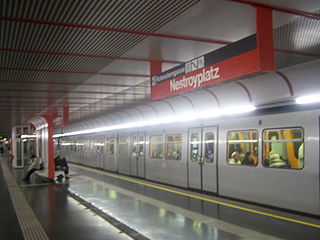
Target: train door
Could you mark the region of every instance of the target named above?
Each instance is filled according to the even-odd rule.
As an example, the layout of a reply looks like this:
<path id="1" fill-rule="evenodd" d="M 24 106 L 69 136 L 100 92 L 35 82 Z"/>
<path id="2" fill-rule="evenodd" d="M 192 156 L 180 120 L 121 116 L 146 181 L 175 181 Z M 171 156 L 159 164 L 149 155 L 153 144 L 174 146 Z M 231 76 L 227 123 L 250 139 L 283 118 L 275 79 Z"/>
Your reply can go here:
<path id="1" fill-rule="evenodd" d="M 216 144 L 217 144 L 217 127 L 205 127 L 203 128 L 195 128 L 189 129 L 188 138 L 189 138 L 188 159 L 188 184 L 189 188 L 213 192 L 217 192 L 217 181 L 216 183 L 217 169 L 215 161 L 217 157 L 216 149 L 217 150 Z"/>
<path id="2" fill-rule="evenodd" d="M 84 139 L 84 149 L 83 160 L 85 161 L 83 161 L 85 165 L 89 166 L 91 165 L 89 159 L 90 161 L 90 140 L 86 139 L 85 141 Z"/>
<path id="3" fill-rule="evenodd" d="M 83 149 L 84 144 L 84 140 L 83 139 L 79 139 L 77 142 L 77 150 L 78 156 L 77 154 L 77 159 L 73 160 L 76 162 L 81 163 L 79 164 L 84 164 Z"/>
<path id="4" fill-rule="evenodd" d="M 118 169 L 119 173 L 127 174 L 130 175 L 131 170 L 130 163 L 131 165 L 130 158 L 130 136 L 126 135 L 119 134 L 118 143 L 118 160 L 117 165 L 118 163 Z"/>
<path id="5" fill-rule="evenodd" d="M 106 160 L 105 169 L 108 170 L 113 171 L 117 171 L 117 166 L 115 154 L 116 154 L 116 138 L 114 137 L 110 137 L 107 139 L 107 143 Z"/>
<path id="6" fill-rule="evenodd" d="M 132 148 L 130 149 L 132 150 L 131 157 L 131 175 L 143 178 L 145 177 L 145 138 L 146 136 L 144 131 L 143 133 L 133 134 L 131 137 Z"/>
<path id="7" fill-rule="evenodd" d="M 96 154 L 95 154 L 97 161 L 97 165 L 96 165 L 97 167 L 102 169 L 104 168 L 105 154 L 105 140 L 103 139 L 97 139 L 95 142 L 95 147 L 96 151 L 95 149 Z"/>

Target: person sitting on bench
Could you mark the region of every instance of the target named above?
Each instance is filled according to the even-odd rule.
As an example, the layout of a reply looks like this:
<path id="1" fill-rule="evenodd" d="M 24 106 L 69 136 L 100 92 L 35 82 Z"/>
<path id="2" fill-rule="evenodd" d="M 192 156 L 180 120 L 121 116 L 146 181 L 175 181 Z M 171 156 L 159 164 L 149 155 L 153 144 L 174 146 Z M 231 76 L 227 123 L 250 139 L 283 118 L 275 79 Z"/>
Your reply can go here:
<path id="1" fill-rule="evenodd" d="M 69 173 L 69 169 L 66 157 L 60 158 L 62 157 L 58 156 L 54 159 L 55 166 L 55 170 L 60 170 L 64 171 L 65 177 L 67 179 L 69 179 L 70 178 Z"/>
<path id="2" fill-rule="evenodd" d="M 35 171 L 40 170 L 41 164 L 41 159 L 39 158 L 34 154 L 31 156 L 32 163 L 29 167 L 25 176 L 22 180 L 28 182 L 30 179 L 30 177 Z"/>

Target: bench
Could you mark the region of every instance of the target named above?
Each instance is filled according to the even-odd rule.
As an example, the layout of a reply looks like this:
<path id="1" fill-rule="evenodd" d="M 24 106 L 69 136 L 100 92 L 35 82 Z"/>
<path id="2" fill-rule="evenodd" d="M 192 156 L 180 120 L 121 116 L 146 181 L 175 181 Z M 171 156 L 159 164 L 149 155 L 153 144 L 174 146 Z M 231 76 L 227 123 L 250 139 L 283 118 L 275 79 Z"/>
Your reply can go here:
<path id="1" fill-rule="evenodd" d="M 45 178 L 47 181 L 48 177 L 48 170 L 46 169 L 42 169 L 44 170 L 38 170 L 34 173 L 38 176 L 42 178 Z M 60 170 L 56 170 L 55 173 L 55 178 L 57 181 L 57 177 L 61 175 L 64 176 L 64 171 Z"/>

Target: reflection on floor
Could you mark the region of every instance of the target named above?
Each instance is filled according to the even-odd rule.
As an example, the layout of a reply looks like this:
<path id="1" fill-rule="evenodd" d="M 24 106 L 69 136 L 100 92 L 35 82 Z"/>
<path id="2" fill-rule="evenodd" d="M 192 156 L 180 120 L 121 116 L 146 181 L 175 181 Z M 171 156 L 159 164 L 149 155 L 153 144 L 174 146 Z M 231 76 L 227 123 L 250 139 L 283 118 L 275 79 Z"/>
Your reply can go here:
<path id="1" fill-rule="evenodd" d="M 130 191 L 112 186 L 101 181 L 82 176 L 73 179 L 70 185 L 69 190 L 77 194 L 84 199 L 90 202 L 110 215 L 120 220 L 150 239 L 233 239 L 237 239 L 237 236 L 232 234 L 207 225 L 200 222 L 168 210 L 161 205 L 166 205 L 159 201 L 137 194 L 131 193 Z"/>
<path id="2" fill-rule="evenodd" d="M 117 239 L 122 240 L 131 239 L 131 238 L 85 207 L 62 191 L 54 184 L 45 182 L 36 176 L 32 176 L 30 183 L 24 183 L 21 179 L 23 178 L 25 170 L 21 169 L 15 169 L 13 172 L 22 192 L 30 205 L 35 214 L 50 240 L 69 240 L 73 239 L 82 240 L 99 240 L 103 239 L 112 240 Z M 0 238 L 1 239 L 20 239 L 14 237 Z"/>
<path id="3" fill-rule="evenodd" d="M 296 239 L 320 239 L 320 233 L 319 229 L 267 217 L 234 209 L 171 193 L 115 178 L 79 167 L 73 166 L 73 170 L 77 172 L 77 176 L 73 177 L 69 185 L 69 190 L 90 202 L 99 208 L 133 228 L 145 236 L 151 239 L 237 239 L 241 238 L 248 239 L 281 239 L 285 238 Z"/>
<path id="4" fill-rule="evenodd" d="M 78 196 L 124 224 L 130 227 L 149 239 L 181 240 L 210 239 L 320 239 L 320 232 L 318 228 L 303 225 L 248 212 L 174 193 L 106 175 L 104 171 L 97 171 L 72 164 L 71 180 L 56 184 L 44 182 L 33 176 L 31 182 L 26 184 L 21 181 L 25 170 L 12 170 L 21 189 L 49 238 L 62 240 L 67 239 L 130 239 L 130 237 L 115 227 L 74 199 L 66 194 L 66 190 Z M 181 189 L 176 191 L 187 191 Z"/>

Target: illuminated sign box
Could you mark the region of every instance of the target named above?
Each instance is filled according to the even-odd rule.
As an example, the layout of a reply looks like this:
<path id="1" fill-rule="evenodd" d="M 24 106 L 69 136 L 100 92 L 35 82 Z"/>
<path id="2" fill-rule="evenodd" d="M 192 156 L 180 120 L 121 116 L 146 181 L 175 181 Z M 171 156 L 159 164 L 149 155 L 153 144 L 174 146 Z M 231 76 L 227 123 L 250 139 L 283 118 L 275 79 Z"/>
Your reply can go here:
<path id="1" fill-rule="evenodd" d="M 261 72 L 267 72 L 274 71 L 273 49 L 271 54 L 265 54 L 265 48 L 262 52 L 258 47 L 257 35 L 255 34 L 199 57 L 157 75 L 152 76 L 151 81 L 151 96 L 153 100 L 171 96 L 180 93 L 201 88 L 210 85 L 236 78 L 242 77 Z M 269 48 L 274 46 L 271 40 L 271 43 L 265 42 L 263 46 Z"/>

